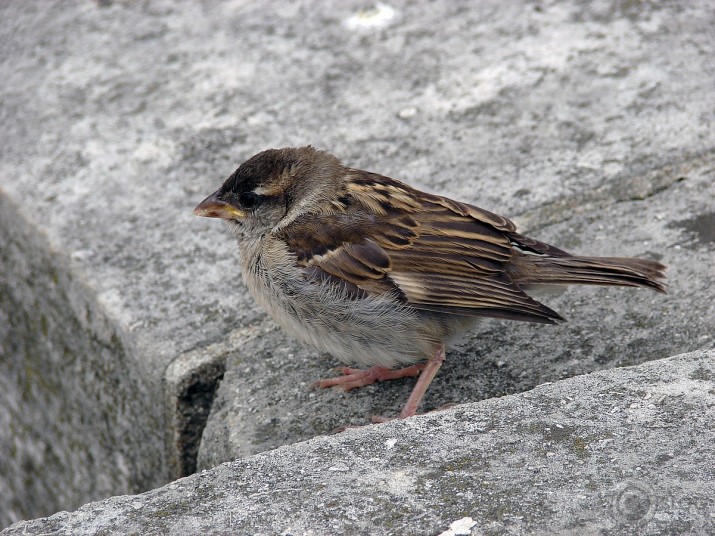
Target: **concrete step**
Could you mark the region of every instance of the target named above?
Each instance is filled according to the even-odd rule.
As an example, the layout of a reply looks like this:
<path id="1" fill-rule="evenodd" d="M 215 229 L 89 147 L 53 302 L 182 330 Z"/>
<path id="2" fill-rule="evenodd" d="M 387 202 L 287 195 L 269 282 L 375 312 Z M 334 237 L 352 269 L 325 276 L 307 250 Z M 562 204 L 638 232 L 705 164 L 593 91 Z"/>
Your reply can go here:
<path id="1" fill-rule="evenodd" d="M 545 301 L 570 319 L 568 324 L 550 328 L 485 321 L 452 352 L 425 401 L 425 410 L 524 392 L 544 382 L 714 348 L 715 235 L 713 39 L 710 3 L 662 4 L 471 2 L 328 3 L 302 0 L 289 4 L 219 2 L 177 4 L 168 0 L 140 3 L 103 1 L 79 3 L 0 2 L 0 465 L 0 527 L 118 495 L 136 495 L 225 461 L 303 442 L 346 424 L 365 424 L 370 414 L 395 414 L 412 386 L 409 380 L 378 385 L 351 394 L 309 390 L 310 383 L 329 374 L 336 361 L 316 355 L 282 335 L 248 296 L 238 276 L 236 247 L 215 222 L 193 217 L 190 210 L 248 156 L 268 147 L 311 144 L 329 149 L 349 165 L 379 172 L 514 218 L 525 232 L 577 253 L 655 257 L 669 265 L 669 296 L 619 289 L 573 289 Z M 388 426 L 350 431 L 345 438 L 392 429 Z M 445 517 L 428 526 L 437 532 L 456 519 Z M 621 464 L 638 467 L 625 453 Z M 428 423 L 454 413 L 427 416 Z"/>

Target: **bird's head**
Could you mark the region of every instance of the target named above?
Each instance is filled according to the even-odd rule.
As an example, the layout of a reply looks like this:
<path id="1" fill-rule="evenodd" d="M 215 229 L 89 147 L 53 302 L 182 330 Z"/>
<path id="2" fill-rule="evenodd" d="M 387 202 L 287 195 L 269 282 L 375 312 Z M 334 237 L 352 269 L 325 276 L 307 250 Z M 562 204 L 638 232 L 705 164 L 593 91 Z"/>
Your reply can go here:
<path id="1" fill-rule="evenodd" d="M 286 225 L 300 215 L 309 213 L 329 200 L 331 193 L 339 190 L 344 169 L 338 159 L 326 152 L 309 146 L 298 148 L 270 149 L 257 154 L 240 165 L 218 190 L 209 196 L 194 209 L 194 215 L 225 219 L 238 234 L 262 234 Z"/>

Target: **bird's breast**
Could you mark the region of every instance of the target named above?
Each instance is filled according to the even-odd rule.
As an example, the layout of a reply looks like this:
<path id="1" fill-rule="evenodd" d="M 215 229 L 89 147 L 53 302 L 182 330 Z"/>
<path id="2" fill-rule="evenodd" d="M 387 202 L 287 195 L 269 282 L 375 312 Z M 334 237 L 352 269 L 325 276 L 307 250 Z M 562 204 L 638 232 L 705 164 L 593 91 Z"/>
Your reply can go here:
<path id="1" fill-rule="evenodd" d="M 302 268 L 296 265 L 295 258 L 279 240 L 265 240 L 261 243 L 241 244 L 243 279 L 249 291 L 257 303 L 289 334 L 321 352 L 327 352 L 344 362 L 368 366 L 377 365 L 391 367 L 401 364 L 413 363 L 429 357 L 443 337 L 443 327 L 433 319 L 398 301 L 391 294 L 369 295 L 357 299 L 338 286 L 325 282 L 310 281 L 306 278 Z"/>

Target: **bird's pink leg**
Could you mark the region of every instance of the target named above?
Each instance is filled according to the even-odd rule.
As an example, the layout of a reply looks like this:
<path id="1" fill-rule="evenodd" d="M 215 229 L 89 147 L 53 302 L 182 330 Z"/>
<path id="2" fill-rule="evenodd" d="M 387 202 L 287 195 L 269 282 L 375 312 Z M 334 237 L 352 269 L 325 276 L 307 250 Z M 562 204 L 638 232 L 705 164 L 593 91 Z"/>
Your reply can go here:
<path id="1" fill-rule="evenodd" d="M 390 369 L 385 367 L 375 366 L 365 370 L 346 367 L 340 369 L 342 376 L 320 380 L 314 383 L 314 385 L 321 388 L 338 387 L 345 391 L 366 386 L 376 382 L 417 376 L 429 364 L 418 364 L 412 366 L 396 370 Z"/>
<path id="2" fill-rule="evenodd" d="M 415 415 L 418 408 L 426 391 L 445 359 L 445 350 L 444 345 L 441 345 L 425 365 L 419 378 L 406 404 L 400 413 L 398 418 L 405 418 Z M 373 416 L 373 422 L 385 422 L 392 419 L 378 416 Z"/>
<path id="3" fill-rule="evenodd" d="M 412 377 L 420 375 L 407 402 L 397 418 L 405 418 L 415 415 L 425 393 L 445 359 L 445 348 L 442 344 L 425 364 L 419 364 L 397 370 L 376 366 L 365 370 L 346 367 L 341 368 L 342 376 L 316 381 L 314 385 L 321 388 L 338 387 L 346 391 L 356 388 L 363 387 L 379 381 L 398 379 L 406 377 Z M 393 419 L 379 416 L 373 416 L 372 420 L 377 423 L 386 422 Z"/>

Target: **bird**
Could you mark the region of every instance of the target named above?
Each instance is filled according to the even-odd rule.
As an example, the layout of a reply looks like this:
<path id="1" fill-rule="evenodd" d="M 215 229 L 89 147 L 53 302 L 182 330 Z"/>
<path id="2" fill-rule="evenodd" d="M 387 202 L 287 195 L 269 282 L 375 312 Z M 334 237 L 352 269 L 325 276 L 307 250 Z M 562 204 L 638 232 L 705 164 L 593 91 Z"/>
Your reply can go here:
<path id="1" fill-rule="evenodd" d="M 470 204 L 419 190 L 387 176 L 344 166 L 332 153 L 310 146 L 263 150 L 242 163 L 219 188 L 193 209 L 196 216 L 223 219 L 237 240 L 242 278 L 253 299 L 290 335 L 322 353 L 328 353 L 345 364 L 339 376 L 315 382 L 321 388 L 335 387 L 350 390 L 377 382 L 408 377 L 419 377 L 398 419 L 416 415 L 426 391 L 444 361 L 446 349 L 483 317 L 554 325 L 565 320 L 561 315 L 528 294 L 537 287 L 576 284 L 642 287 L 665 293 L 665 266 L 654 260 L 634 258 L 579 256 L 519 233 L 512 220 Z M 383 422 L 391 418 L 374 415 L 374 422 Z"/>

